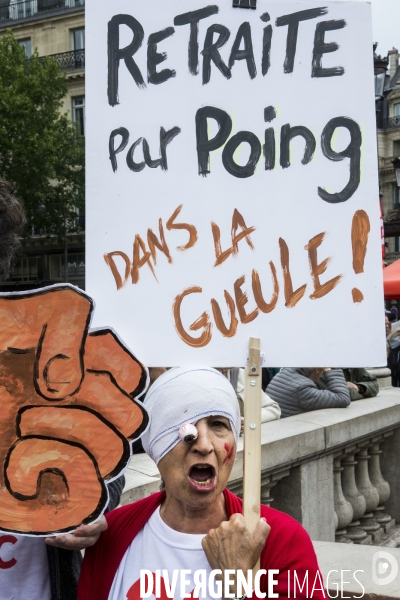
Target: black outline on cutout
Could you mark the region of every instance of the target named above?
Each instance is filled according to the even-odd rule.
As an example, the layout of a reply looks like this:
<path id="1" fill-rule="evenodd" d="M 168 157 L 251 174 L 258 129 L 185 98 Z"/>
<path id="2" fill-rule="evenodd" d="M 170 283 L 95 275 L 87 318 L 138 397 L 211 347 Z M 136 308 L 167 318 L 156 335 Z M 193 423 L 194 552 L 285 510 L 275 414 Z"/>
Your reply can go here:
<path id="1" fill-rule="evenodd" d="M 66 291 L 74 291 L 86 299 L 89 304 L 89 309 L 79 352 L 81 371 L 82 375 L 78 386 L 74 392 L 61 398 L 47 398 L 41 391 L 38 384 L 39 374 L 39 362 L 41 354 L 43 341 L 47 330 L 47 323 L 43 327 L 42 332 L 37 346 L 35 362 L 33 372 L 33 383 L 36 393 L 48 401 L 53 402 L 58 402 L 72 396 L 78 392 L 82 383 L 84 375 L 84 362 L 83 364 L 84 348 L 94 307 L 94 302 L 89 296 L 74 286 L 64 285 L 51 286 L 51 287 L 24 293 L 6 293 L 0 295 L 0 300 L 5 299 L 9 301 L 17 301 L 34 297 L 35 296 L 43 296 L 57 292 L 61 290 Z M 8 348 L 11 352 L 21 354 L 29 351 L 31 349 L 20 349 Z M 50 392 L 55 390 L 48 389 Z"/>
<path id="2" fill-rule="evenodd" d="M 125 467 L 131 455 L 129 439 L 124 436 L 116 427 L 116 426 L 101 415 L 101 414 L 90 408 L 82 405 L 64 406 L 33 405 L 31 406 L 23 406 L 18 412 L 16 422 L 16 431 L 19 439 L 24 439 L 32 436 L 31 435 L 27 436 L 21 432 L 21 424 L 22 416 L 25 412 L 39 408 L 42 408 L 46 410 L 56 409 L 61 410 L 70 410 L 87 412 L 98 418 L 98 420 L 110 428 L 122 442 L 123 446 L 123 453 L 119 461 L 112 471 L 103 477 L 104 481 L 106 482 L 117 477 Z M 42 436 L 39 435 L 33 437 L 35 437 L 52 440 L 63 441 L 67 443 L 79 443 L 68 439 L 50 435 Z"/>
<path id="3" fill-rule="evenodd" d="M 117 335 L 113 329 L 109 328 L 102 328 L 88 333 L 89 337 L 96 337 L 108 334 L 110 334 L 113 338 L 123 350 L 127 353 L 130 358 L 140 366 L 142 371 L 139 382 L 136 388 L 130 392 L 121 389 L 113 377 L 108 371 L 103 371 L 108 373 L 113 383 L 126 395 L 132 398 L 136 397 L 142 393 L 145 389 L 147 377 L 146 370 L 144 366 L 131 352 L 122 342 Z M 94 372 L 100 373 L 101 371 L 87 369 L 88 372 Z"/>
<path id="4" fill-rule="evenodd" d="M 36 393 L 46 401 L 46 405 L 29 405 L 22 407 L 17 414 L 16 423 L 16 432 L 19 437 L 9 449 L 2 467 L 4 471 L 6 488 L 13 497 L 21 501 L 31 500 L 37 498 L 40 491 L 42 474 L 48 472 L 61 476 L 68 490 L 68 483 L 62 471 L 56 468 L 43 469 L 39 473 L 37 480 L 37 491 L 32 497 L 26 497 L 12 491 L 7 474 L 7 470 L 11 454 L 15 447 L 24 440 L 31 439 L 54 440 L 80 448 L 91 459 L 101 486 L 101 496 L 95 510 L 83 520 L 83 524 L 90 523 L 97 519 L 103 512 L 109 501 L 107 485 L 110 479 L 114 479 L 123 472 L 131 455 L 131 442 L 139 437 L 148 425 L 149 417 L 143 403 L 134 398 L 144 392 L 147 380 L 147 371 L 145 367 L 130 351 L 111 328 L 99 329 L 89 332 L 90 323 L 95 304 L 93 300 L 85 293 L 71 285 L 62 284 L 30 292 L 0 294 L 0 300 L 21 300 L 45 295 L 63 290 L 73 291 L 84 297 L 89 303 L 87 317 L 80 346 L 78 350 L 82 375 L 78 386 L 74 392 L 61 398 L 48 398 L 41 393 L 38 383 L 39 375 L 39 362 L 47 328 L 47 322 L 43 327 L 41 335 L 37 346 L 23 349 L 9 347 L 7 350 L 15 354 L 26 354 L 33 351 L 35 355 L 33 370 L 33 385 Z M 20 424 L 22 414 L 27 411 L 39 407 L 48 409 L 55 408 L 82 410 L 94 415 L 111 429 L 123 441 L 123 453 L 117 465 L 110 474 L 106 475 L 105 479 L 101 476 L 96 459 L 83 444 L 56 437 L 35 435 L 21 436 Z M 111 423 L 99 413 L 92 409 L 83 405 L 59 406 L 61 400 L 69 399 L 80 392 L 85 373 L 106 374 L 115 387 L 139 409 L 142 415 L 142 422 L 136 430 L 130 436 L 126 437 Z M 110 334 L 120 347 L 140 368 L 140 375 L 138 384 L 134 390 L 129 393 L 120 387 L 111 372 L 104 370 L 85 369 L 84 363 L 85 347 L 88 335 L 95 336 L 102 336 Z M 57 531 L 39 532 L 26 532 L 28 536 L 43 537 L 50 534 L 70 532 L 76 529 L 77 524 Z M 48 369 L 52 361 L 56 358 L 67 359 L 66 355 L 57 355 L 49 360 L 43 371 L 43 377 L 47 387 L 48 383 Z M 8 529 L 2 526 L 1 531 L 21 534 L 21 530 Z M 49 392 L 54 391 L 48 387 Z"/>
<path id="5" fill-rule="evenodd" d="M 23 441 L 30 439 L 37 439 L 48 440 L 47 436 L 26 436 L 16 441 L 10 448 L 4 462 L 5 485 L 10 494 L 16 499 L 22 501 L 26 501 L 36 499 L 40 492 L 42 474 L 48 472 L 60 475 L 68 489 L 68 484 L 62 472 L 58 469 L 44 469 L 40 471 L 37 480 L 37 493 L 30 497 L 24 496 L 18 493 L 12 491 L 7 474 L 7 470 L 11 454 L 15 447 Z M 94 468 L 102 491 L 97 507 L 90 515 L 83 520 L 82 524 L 90 523 L 94 521 L 102 514 L 104 509 L 108 502 L 109 498 L 106 484 L 101 476 L 98 467 L 97 462 L 91 453 L 81 444 L 74 442 L 68 442 L 58 438 L 57 441 L 79 448 L 87 454 L 93 463 Z M 29 536 L 43 537 L 47 535 L 70 532 L 75 530 L 77 526 L 71 526 L 66 528 L 55 531 L 53 530 L 41 532 L 29 532 Z M 4 531 L 21 534 L 21 530 L 15 530 L 2 527 L 1 531 Z"/>

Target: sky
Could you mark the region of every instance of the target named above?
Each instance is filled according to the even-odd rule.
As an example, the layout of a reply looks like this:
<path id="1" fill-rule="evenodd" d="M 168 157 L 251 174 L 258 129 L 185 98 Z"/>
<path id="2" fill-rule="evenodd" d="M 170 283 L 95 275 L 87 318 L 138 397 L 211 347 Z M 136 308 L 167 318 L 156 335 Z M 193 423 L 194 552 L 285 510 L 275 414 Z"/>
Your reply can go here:
<path id="1" fill-rule="evenodd" d="M 371 0 L 372 8 L 373 30 L 374 41 L 378 41 L 378 54 L 385 56 L 390 49 L 394 46 L 400 50 L 400 0 Z"/>
<path id="2" fill-rule="evenodd" d="M 382 56 L 386 56 L 389 50 L 395 47 L 400 51 L 400 0 L 366 0 L 371 2 L 372 8 L 373 36 L 373 41 L 378 43 L 378 47 L 377 52 Z"/>
<path id="3" fill-rule="evenodd" d="M 373 38 L 374 42 L 378 42 L 378 53 L 382 56 L 386 56 L 388 51 L 392 49 L 393 46 L 400 50 L 400 0 L 370 0 L 372 6 Z"/>
<path id="4" fill-rule="evenodd" d="M 377 52 L 382 56 L 386 56 L 388 51 L 392 49 L 393 46 L 400 50 L 400 0 L 369 0 L 372 6 L 373 36 L 373 41 L 378 43 L 378 47 Z"/>

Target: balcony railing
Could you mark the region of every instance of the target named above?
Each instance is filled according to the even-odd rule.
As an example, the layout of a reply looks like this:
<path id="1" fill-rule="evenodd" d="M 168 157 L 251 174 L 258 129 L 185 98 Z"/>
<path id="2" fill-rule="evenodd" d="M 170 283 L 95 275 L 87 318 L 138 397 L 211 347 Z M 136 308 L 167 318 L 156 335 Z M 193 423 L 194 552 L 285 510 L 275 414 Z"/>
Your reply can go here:
<path id="1" fill-rule="evenodd" d="M 400 115 L 398 115 L 386 119 L 378 118 L 377 123 L 378 128 L 381 129 L 389 129 L 400 128 Z"/>
<path id="2" fill-rule="evenodd" d="M 391 263 L 395 261 L 400 259 L 400 252 L 398 251 L 394 252 L 386 252 L 385 255 L 385 262 Z"/>
<path id="3" fill-rule="evenodd" d="M 85 49 L 71 51 L 50 55 L 48 56 L 54 59 L 62 71 L 63 70 L 69 70 L 80 69 L 85 67 Z M 45 58 L 44 56 L 40 58 Z"/>
<path id="4" fill-rule="evenodd" d="M 8 0 L 0 0 L 0 26 L 9 25 L 16 21 L 28 19 L 35 17 L 47 16 L 49 14 L 54 13 L 71 12 L 71 10 L 79 8 L 84 8 L 85 4 L 85 0 L 24 0 L 20 1 Z"/>

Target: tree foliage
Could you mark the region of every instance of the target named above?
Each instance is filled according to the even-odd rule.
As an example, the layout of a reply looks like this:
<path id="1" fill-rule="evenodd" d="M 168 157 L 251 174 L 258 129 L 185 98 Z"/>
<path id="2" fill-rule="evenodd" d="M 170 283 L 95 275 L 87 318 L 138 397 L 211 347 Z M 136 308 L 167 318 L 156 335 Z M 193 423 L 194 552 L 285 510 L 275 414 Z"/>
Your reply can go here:
<path id="1" fill-rule="evenodd" d="M 65 114 L 61 114 L 62 101 L 68 91 L 65 76 L 51 57 L 39 58 L 37 51 L 29 59 L 10 31 L 0 39 L 0 177 L 7 180 L 14 185 L 17 195 L 24 201 L 27 217 L 27 235 L 33 231 L 62 235 L 64 231 L 64 220 L 72 217 L 76 208 L 82 208 L 84 203 L 84 145 L 74 126 Z"/>

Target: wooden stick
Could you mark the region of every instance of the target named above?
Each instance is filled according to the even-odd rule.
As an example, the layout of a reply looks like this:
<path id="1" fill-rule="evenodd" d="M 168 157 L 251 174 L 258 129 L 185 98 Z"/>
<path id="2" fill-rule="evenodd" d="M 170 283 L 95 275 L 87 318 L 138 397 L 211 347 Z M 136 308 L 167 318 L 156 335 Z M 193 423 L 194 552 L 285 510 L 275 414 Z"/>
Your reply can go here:
<path id="1" fill-rule="evenodd" d="M 249 345 L 249 358 L 245 371 L 244 406 L 244 452 L 243 501 L 243 512 L 247 526 L 251 531 L 255 529 L 260 519 L 261 472 L 261 404 L 262 378 L 260 360 L 260 338 L 250 338 Z M 260 567 L 259 561 L 253 571 L 254 575 Z"/>

